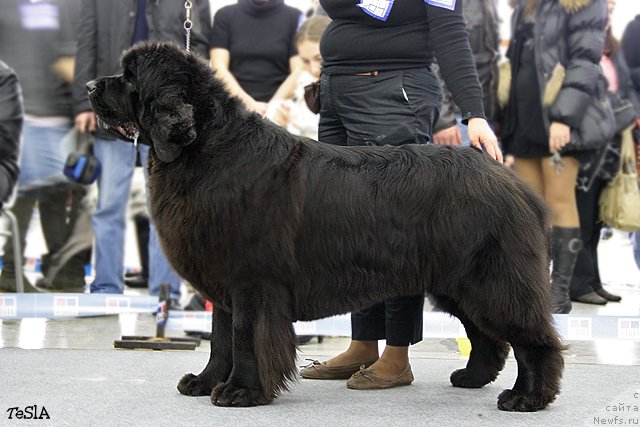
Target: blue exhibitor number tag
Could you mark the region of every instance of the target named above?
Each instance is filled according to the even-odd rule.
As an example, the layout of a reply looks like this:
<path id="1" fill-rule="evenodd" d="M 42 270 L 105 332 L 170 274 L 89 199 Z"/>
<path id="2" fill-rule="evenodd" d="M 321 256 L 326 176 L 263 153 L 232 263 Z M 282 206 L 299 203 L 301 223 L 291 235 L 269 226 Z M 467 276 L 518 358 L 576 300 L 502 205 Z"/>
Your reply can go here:
<path id="1" fill-rule="evenodd" d="M 393 6 L 395 0 L 360 0 L 360 3 L 356 5 L 362 9 L 367 14 L 374 18 L 382 21 L 386 21 L 390 13 Z"/>
<path id="2" fill-rule="evenodd" d="M 425 0 L 425 4 L 426 3 L 433 6 L 442 8 L 450 10 L 455 10 L 456 0 Z"/>

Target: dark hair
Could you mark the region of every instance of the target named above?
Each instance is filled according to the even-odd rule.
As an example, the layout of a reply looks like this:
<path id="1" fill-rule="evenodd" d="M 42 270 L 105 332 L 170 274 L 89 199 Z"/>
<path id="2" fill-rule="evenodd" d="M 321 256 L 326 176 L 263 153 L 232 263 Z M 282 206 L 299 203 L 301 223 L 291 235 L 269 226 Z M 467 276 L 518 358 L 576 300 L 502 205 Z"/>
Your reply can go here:
<path id="1" fill-rule="evenodd" d="M 607 30 L 604 50 L 604 54 L 609 57 L 615 54 L 619 51 L 620 47 L 620 42 L 614 37 L 610 25 Z"/>
<path id="2" fill-rule="evenodd" d="M 305 41 L 319 42 L 325 29 L 332 20 L 326 16 L 314 16 L 304 21 L 295 36 L 294 42 L 296 46 Z"/>

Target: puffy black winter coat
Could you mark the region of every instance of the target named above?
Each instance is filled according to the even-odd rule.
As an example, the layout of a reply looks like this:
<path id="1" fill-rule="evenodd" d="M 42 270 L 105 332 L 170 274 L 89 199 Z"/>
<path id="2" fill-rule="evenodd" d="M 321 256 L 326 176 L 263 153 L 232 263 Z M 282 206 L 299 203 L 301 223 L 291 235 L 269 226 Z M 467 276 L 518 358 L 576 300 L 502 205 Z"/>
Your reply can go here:
<path id="1" fill-rule="evenodd" d="M 20 138 L 23 116 L 23 112 L 21 92 L 17 77 L 12 69 L 0 61 L 0 206 L 2 205 L 2 201 L 7 199 L 11 192 L 18 178 L 19 167 L 18 162 L 20 143 Z"/>
<path id="2" fill-rule="evenodd" d="M 605 30 L 608 16 L 606 0 L 538 0 L 535 16 L 534 33 L 534 48 L 538 81 L 544 114 L 543 118 L 547 133 L 551 122 L 557 121 L 568 125 L 572 128 L 571 143 L 565 149 L 602 147 L 613 136 L 614 128 L 613 113 L 606 94 L 607 85 L 599 64 L 604 48 L 606 36 Z M 523 18 L 526 0 L 517 0 L 511 24 L 515 30 Z"/>
<path id="3" fill-rule="evenodd" d="M 629 23 L 625 29 L 622 40 L 622 47 L 626 62 L 629 68 L 631 78 L 635 87 L 636 92 L 640 98 L 640 46 L 638 42 L 640 39 L 640 15 L 637 15 L 634 20 Z"/>

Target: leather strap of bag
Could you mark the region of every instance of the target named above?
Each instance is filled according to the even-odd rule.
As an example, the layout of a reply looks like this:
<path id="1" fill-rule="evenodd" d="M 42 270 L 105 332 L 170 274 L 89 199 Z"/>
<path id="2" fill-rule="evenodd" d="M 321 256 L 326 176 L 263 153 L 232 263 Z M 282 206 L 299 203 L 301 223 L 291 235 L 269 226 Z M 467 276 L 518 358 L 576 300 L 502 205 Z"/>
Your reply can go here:
<path id="1" fill-rule="evenodd" d="M 619 173 L 636 175 L 637 177 L 636 161 L 632 134 L 632 130 L 635 124 L 625 129 L 622 134 L 622 138 L 620 160 Z"/>

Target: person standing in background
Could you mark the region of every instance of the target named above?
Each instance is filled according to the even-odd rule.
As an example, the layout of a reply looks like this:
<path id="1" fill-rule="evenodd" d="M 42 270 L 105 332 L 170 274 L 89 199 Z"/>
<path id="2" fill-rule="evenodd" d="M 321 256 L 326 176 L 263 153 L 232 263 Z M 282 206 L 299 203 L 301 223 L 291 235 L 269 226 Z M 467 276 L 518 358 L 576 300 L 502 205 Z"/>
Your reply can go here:
<path id="1" fill-rule="evenodd" d="M 72 228 L 79 211 L 80 201 L 87 192 L 82 186 L 69 183 L 62 173 L 68 150 L 62 146 L 63 140 L 73 127 L 71 86 L 79 18 L 80 0 L 53 0 L 45 2 L 36 2 L 25 0 L 9 0 L 3 3 L 0 18 L 0 56 L 14 69 L 20 80 L 24 97 L 25 118 L 23 128 L 23 144 L 21 160 L 21 172 L 18 184 L 18 195 L 12 209 L 19 223 L 20 235 L 23 251 L 34 206 L 38 206 L 41 224 L 48 251 L 42 258 L 42 272 L 46 275 L 51 260 L 64 245 L 71 233 Z M 61 290 L 83 292 L 85 284 L 85 265 L 90 259 L 89 251 L 85 250 L 73 256 L 58 274 L 55 283 L 51 283 L 51 290 Z M 11 292 L 15 290 L 15 277 L 12 242 L 9 238 L 4 247 L 5 267 L 0 278 L 0 289 Z M 39 291 L 25 278 L 25 292 Z M 70 191 L 72 195 L 71 209 L 67 213 L 67 205 Z"/>
<path id="2" fill-rule="evenodd" d="M 304 96 L 305 87 L 320 78 L 322 59 L 319 46 L 323 32 L 331 20 L 327 16 L 317 15 L 306 19 L 296 34 L 295 43 L 302 66 L 299 70 L 294 71 L 295 75 L 296 86 L 291 94 L 282 94 L 287 98 L 277 102 L 271 103 L 267 113 L 267 117 L 293 134 L 307 137 L 316 140 L 318 139 L 318 129 L 319 115 L 310 111 L 306 103 Z"/>
<path id="3" fill-rule="evenodd" d="M 296 83 L 293 71 L 300 67 L 294 43 L 294 37 L 304 16 L 300 10 L 284 4 L 284 0 L 239 0 L 237 4 L 226 6 L 218 10 L 215 16 L 211 41 L 211 63 L 216 72 L 216 76 L 224 81 L 230 93 L 241 99 L 250 110 L 265 115 L 269 101 L 283 99 L 294 90 Z"/>
<path id="4" fill-rule="evenodd" d="M 82 132 L 95 132 L 94 154 L 102 164 L 102 172 L 98 180 L 98 204 L 93 219 L 95 238 L 95 279 L 90 288 L 92 293 L 124 293 L 124 249 L 125 217 L 132 176 L 135 169 L 137 150 L 146 172 L 149 147 L 141 144 L 136 146 L 114 138 L 96 126 L 96 117 L 89 104 L 86 83 L 98 77 L 116 74 L 120 68 L 119 59 L 123 52 L 134 44 L 146 40 L 172 42 L 185 46 L 185 32 L 183 26 L 186 16 L 184 1 L 125 0 L 114 2 L 98 0 L 82 0 L 81 24 L 78 35 L 78 49 L 73 90 L 76 128 Z M 149 295 L 159 295 L 160 284 L 170 284 L 170 305 L 175 309 L 180 307 L 180 279 L 170 266 L 160 246 L 153 221 L 151 222 L 149 244 Z M 202 30 L 202 23 L 208 21 L 199 17 L 203 11 L 202 6 L 192 8 L 191 50 L 207 58 L 209 47 Z"/>
<path id="5" fill-rule="evenodd" d="M 18 162 L 20 150 L 21 130 L 23 118 L 23 110 L 21 93 L 21 89 L 14 71 L 7 66 L 4 62 L 0 61 L 0 207 L 10 196 L 16 184 L 19 173 L 19 166 Z"/>
<path id="6" fill-rule="evenodd" d="M 485 114 L 489 123 L 493 125 L 497 117 L 498 111 L 497 91 L 498 83 L 498 69 L 500 37 L 499 32 L 499 19 L 496 0 L 465 0 L 463 10 L 462 10 L 468 34 L 470 44 L 483 93 L 483 101 Z M 462 145 L 469 146 L 469 141 L 466 126 L 461 123 L 462 118 L 459 109 L 455 106 L 452 95 L 444 84 L 443 89 L 443 102 L 438 120 L 434 128 L 433 143 L 457 146 Z"/>
<path id="7" fill-rule="evenodd" d="M 576 198 L 580 222 L 581 238 L 585 244 L 579 253 L 571 280 L 570 294 L 572 301 L 589 304 L 603 305 L 610 301 L 615 302 L 621 301 L 621 297 L 613 294 L 604 289 L 600 276 L 597 250 L 603 225 L 599 217 L 599 202 L 602 191 L 614 177 L 619 167 L 622 136 L 621 132 L 633 122 L 638 120 L 640 109 L 640 101 L 633 87 L 629 71 L 618 41 L 613 36 L 609 18 L 604 54 L 600 63 L 607 81 L 609 98 L 615 111 L 627 110 L 626 114 L 618 114 L 616 126 L 616 135 L 603 149 L 593 153 L 593 157 L 582 165 L 576 191 Z M 615 0 L 607 0 L 610 19 L 615 5 Z"/>
<path id="8" fill-rule="evenodd" d="M 508 102 L 501 120 L 501 137 L 506 153 L 515 156 L 515 171 L 543 198 L 551 211 L 552 305 L 554 313 L 569 313 L 572 307 L 569 291 L 571 279 L 578 254 L 582 246 L 575 190 L 580 162 L 590 158 L 595 147 L 603 147 L 614 134 L 613 113 L 607 99 L 605 81 L 599 64 L 606 38 L 607 9 L 605 0 L 580 0 L 572 3 L 553 0 L 516 0 L 512 23 L 513 33 L 507 54 L 512 72 Z"/>
<path id="9" fill-rule="evenodd" d="M 631 78 L 638 98 L 640 99 L 640 17 L 639 14 L 626 27 L 621 40 L 621 46 L 624 57 L 629 68 Z M 633 238 L 634 255 L 637 267 L 640 269 L 640 229 L 634 233 Z M 640 159 L 640 118 L 635 129 L 634 138 L 636 143 L 637 153 L 637 158 Z"/>

